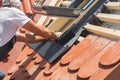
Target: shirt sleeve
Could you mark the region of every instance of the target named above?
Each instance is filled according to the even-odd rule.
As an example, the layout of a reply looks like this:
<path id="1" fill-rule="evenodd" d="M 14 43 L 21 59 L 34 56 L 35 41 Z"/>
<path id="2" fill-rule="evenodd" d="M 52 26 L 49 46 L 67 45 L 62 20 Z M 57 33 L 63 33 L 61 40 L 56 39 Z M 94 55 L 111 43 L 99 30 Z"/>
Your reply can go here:
<path id="1" fill-rule="evenodd" d="M 27 22 L 31 20 L 31 19 L 27 17 L 24 13 L 25 12 L 20 11 L 22 10 L 17 9 L 13 9 L 13 13 L 14 11 L 11 21 L 12 19 L 12 23 L 13 22 L 19 26 L 20 27 L 21 27 L 27 23 Z"/>

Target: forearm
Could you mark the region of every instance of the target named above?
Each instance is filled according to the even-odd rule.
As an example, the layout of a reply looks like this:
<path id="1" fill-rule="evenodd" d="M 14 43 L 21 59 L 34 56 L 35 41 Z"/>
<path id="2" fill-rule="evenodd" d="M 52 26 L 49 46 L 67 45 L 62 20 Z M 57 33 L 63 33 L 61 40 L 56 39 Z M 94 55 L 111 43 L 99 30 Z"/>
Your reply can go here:
<path id="1" fill-rule="evenodd" d="M 18 32 L 16 35 L 16 41 L 29 43 L 33 43 L 43 41 L 45 40 L 45 38 L 37 35 L 33 35 L 28 33 L 24 33 Z"/>
<path id="2" fill-rule="evenodd" d="M 54 33 L 49 30 L 44 26 L 39 26 L 31 20 L 32 21 L 30 21 L 22 27 L 36 34 L 45 38 L 46 39 L 56 39 L 57 37 Z"/>

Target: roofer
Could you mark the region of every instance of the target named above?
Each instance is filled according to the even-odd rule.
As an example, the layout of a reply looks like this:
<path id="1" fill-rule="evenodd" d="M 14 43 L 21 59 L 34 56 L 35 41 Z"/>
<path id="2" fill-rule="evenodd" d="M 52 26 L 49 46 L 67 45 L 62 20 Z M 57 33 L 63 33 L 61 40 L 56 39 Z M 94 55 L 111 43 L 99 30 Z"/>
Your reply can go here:
<path id="1" fill-rule="evenodd" d="M 44 26 L 42 25 L 38 25 L 24 14 L 24 12 L 23 12 L 19 9 L 21 4 L 20 0 L 2 0 L 2 8 L 0 8 L 0 61 L 4 59 L 7 55 L 8 53 L 12 48 L 15 42 L 15 41 L 19 41 L 28 43 L 32 43 L 41 41 L 51 39 L 57 39 L 57 38 L 56 34 L 49 30 Z M 37 35 L 33 35 L 29 33 L 21 32 L 20 28 L 24 28 L 24 29 L 29 31 L 35 34 Z M 5 74 L 4 72 L 0 70 L 0 80 L 2 80 L 4 78 Z"/>
<path id="2" fill-rule="evenodd" d="M 42 25 L 38 25 L 24 14 L 24 12 L 19 9 L 21 4 L 20 0 L 2 0 L 2 6 L 3 6 L 0 10 L 0 60 L 1 60 L 6 57 L 7 53 L 11 50 L 15 42 L 16 41 L 20 41 L 28 43 L 32 43 L 41 41 L 51 39 L 57 39 L 57 38 L 56 34 L 49 30 L 44 26 Z M 33 35 L 29 33 L 23 33 L 19 30 L 22 28 L 24 28 L 24 29 L 29 31 L 35 34 L 37 35 Z"/>

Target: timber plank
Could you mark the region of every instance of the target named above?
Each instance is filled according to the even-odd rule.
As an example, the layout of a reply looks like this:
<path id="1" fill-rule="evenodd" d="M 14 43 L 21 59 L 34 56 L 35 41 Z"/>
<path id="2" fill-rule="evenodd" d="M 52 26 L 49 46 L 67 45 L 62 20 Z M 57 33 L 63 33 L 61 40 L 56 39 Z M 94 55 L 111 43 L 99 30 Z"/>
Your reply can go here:
<path id="1" fill-rule="evenodd" d="M 61 17 L 56 19 L 48 26 L 48 30 L 49 29 L 55 32 L 56 31 L 60 31 L 65 24 L 68 24 L 66 23 L 70 21 L 68 20 L 73 20 L 69 18 L 65 18 Z"/>
<path id="2" fill-rule="evenodd" d="M 54 20 L 55 21 L 51 23 L 48 27 L 50 30 L 55 31 L 59 31 L 63 32 L 67 30 L 70 26 L 68 26 L 72 24 L 71 23 L 76 19 L 72 18 L 60 17 L 58 17 L 58 18 Z M 76 8 L 81 8 L 90 0 L 86 0 L 82 1 L 82 3 Z M 64 30 L 63 28 L 64 26 Z"/>
<path id="3" fill-rule="evenodd" d="M 81 8 L 87 3 L 88 3 L 89 0 L 85 0 L 77 7 Z"/>
<path id="4" fill-rule="evenodd" d="M 58 2 L 59 1 L 59 3 L 62 1 L 60 0 L 48 0 L 49 1 L 45 1 L 43 5 L 55 6 L 57 4 L 58 7 L 60 4 L 59 5 Z M 43 25 L 43 24 L 48 17 L 49 16 L 42 15 L 39 19 L 37 23 L 37 24 L 42 25 Z M 48 5 L 48 3 L 49 3 L 49 4 Z"/>
<path id="5" fill-rule="evenodd" d="M 100 20 L 106 22 L 119 23 L 120 23 L 120 15 L 116 14 L 111 14 L 103 13 L 99 13 L 95 16 Z"/>
<path id="6" fill-rule="evenodd" d="M 101 26 L 91 25 L 93 24 L 88 24 L 83 27 L 90 32 L 101 35 L 107 37 L 116 39 L 120 39 L 120 30 L 110 29 L 112 28 L 106 28 Z"/>
<path id="7" fill-rule="evenodd" d="M 61 5 L 66 7 L 71 4 L 71 1 L 63 1 L 62 0 Z"/>
<path id="8" fill-rule="evenodd" d="M 109 2 L 105 4 L 108 8 L 108 9 L 113 10 L 120 10 L 120 2 Z"/>

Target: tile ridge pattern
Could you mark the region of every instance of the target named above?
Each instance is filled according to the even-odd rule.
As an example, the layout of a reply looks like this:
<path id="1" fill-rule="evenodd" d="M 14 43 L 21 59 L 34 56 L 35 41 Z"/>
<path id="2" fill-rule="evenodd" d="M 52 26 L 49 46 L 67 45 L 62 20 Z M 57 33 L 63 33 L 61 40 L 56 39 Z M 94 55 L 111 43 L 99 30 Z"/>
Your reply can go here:
<path id="1" fill-rule="evenodd" d="M 106 66 L 101 66 L 99 65 L 100 59 L 105 52 L 107 52 L 109 49 L 114 48 L 115 44 L 119 43 L 120 42 L 116 42 L 109 40 L 108 39 L 93 35 L 88 35 L 84 40 L 77 44 L 72 47 L 58 62 L 51 64 L 49 63 L 43 58 L 35 52 L 30 48 L 27 46 L 25 47 L 21 53 L 21 56 L 23 55 L 25 56 L 24 59 L 19 59 L 23 57 L 17 57 L 19 58 L 17 59 L 19 63 L 16 62 L 10 69 L 8 72 L 8 74 L 4 80 L 15 79 L 15 80 L 19 80 L 20 78 L 23 80 L 58 80 L 78 80 L 83 79 L 92 80 L 102 80 L 104 79 L 110 74 L 117 68 L 119 69 L 119 64 L 114 65 L 105 67 Z M 80 55 L 84 53 L 84 55 L 87 49 L 90 52 L 85 55 L 87 56 L 85 58 L 84 56 L 84 60 L 81 66 L 78 67 L 77 70 L 70 70 L 69 67 L 72 64 L 77 64 L 79 61 L 79 57 L 83 60 L 83 56 L 80 56 Z M 61 60 L 64 63 L 65 60 L 62 59 L 66 59 L 65 58 L 71 59 L 69 63 L 67 64 L 66 64 L 62 64 Z M 82 52 L 83 53 L 79 53 L 79 49 L 81 46 L 79 45 L 83 45 Z M 27 53 L 32 53 L 32 54 L 28 56 Z M 75 57 L 74 54 L 74 53 L 78 53 Z M 98 77 L 101 76 L 100 79 L 95 77 L 98 76 Z M 100 51 L 97 51 L 97 48 L 102 48 L 98 50 Z M 83 46 L 88 45 L 90 46 L 88 47 L 87 46 L 85 47 Z M 95 50 L 96 51 L 92 52 L 91 51 Z M 96 53 L 94 56 L 93 54 L 96 52 Z M 99 45 L 99 47 L 95 46 L 98 45 Z M 93 47 L 89 48 L 91 46 Z M 71 57 L 73 58 L 68 58 Z M 75 61 L 77 61 L 78 59 L 78 62 Z M 95 76 L 93 75 L 97 75 Z M 70 57 L 67 57 L 68 56 Z M 19 61 L 20 60 L 22 61 Z M 100 74 L 101 73 L 103 74 Z"/>
<path id="2" fill-rule="evenodd" d="M 97 36 L 93 34 L 89 34 L 89 35 L 85 37 L 85 39 L 77 44 L 74 44 L 68 52 L 61 58 L 57 61 L 55 63 L 51 64 L 46 60 L 43 58 L 36 52 L 32 49 L 26 45 L 23 44 L 25 43 L 20 44 L 16 44 L 17 47 L 16 48 L 18 48 L 18 45 L 20 46 L 20 49 L 16 51 L 15 48 L 10 52 L 13 54 L 11 55 L 10 55 L 9 59 L 11 58 L 12 61 L 10 63 L 9 61 L 5 63 L 6 65 L 0 62 L 0 67 L 2 67 L 6 66 L 7 69 L 6 70 L 7 74 L 4 80 L 116 80 L 120 79 L 120 75 L 119 77 L 120 72 L 119 53 L 119 43 L 120 41 L 114 42 L 116 41 L 113 41 L 101 36 Z M 29 0 L 28 2 L 27 0 L 28 5 L 27 4 L 28 8 L 30 7 L 29 5 L 33 3 L 35 1 L 33 0 Z M 48 2 L 44 2 L 47 4 L 53 0 L 48 0 Z M 16 53 L 18 54 L 17 57 L 12 53 Z M 27 11 L 31 13 L 31 10 Z M 13 61 L 15 58 L 15 62 Z M 25 2 L 27 1 L 25 0 L 24 0 Z M 62 0 L 57 0 L 60 1 Z M 21 8 L 22 9 L 25 7 Z"/>

